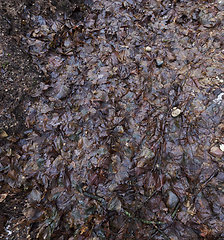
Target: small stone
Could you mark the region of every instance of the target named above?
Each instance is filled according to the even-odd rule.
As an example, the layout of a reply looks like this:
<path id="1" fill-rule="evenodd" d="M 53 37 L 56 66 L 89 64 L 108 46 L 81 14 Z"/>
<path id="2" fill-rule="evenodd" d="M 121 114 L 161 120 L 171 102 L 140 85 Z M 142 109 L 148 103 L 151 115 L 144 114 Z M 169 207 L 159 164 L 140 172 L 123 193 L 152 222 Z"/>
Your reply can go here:
<path id="1" fill-rule="evenodd" d="M 220 157 L 221 158 L 223 154 L 223 153 L 222 149 L 221 151 L 219 147 L 215 146 L 210 149 L 210 154 L 215 157 Z"/>
<path id="2" fill-rule="evenodd" d="M 167 206 L 172 209 L 174 209 L 177 204 L 179 201 L 178 197 L 171 191 L 168 192 Z"/>
<path id="3" fill-rule="evenodd" d="M 222 152 L 224 152 L 224 144 L 220 144 L 220 146 L 219 147 Z"/>
<path id="4" fill-rule="evenodd" d="M 151 47 L 147 46 L 145 49 L 145 51 L 150 52 L 152 50 Z"/>
<path id="5" fill-rule="evenodd" d="M 124 130 L 123 126 L 117 126 L 116 129 L 118 133 L 123 133 L 124 131 Z"/>
<path id="6" fill-rule="evenodd" d="M 157 58 L 156 61 L 157 67 L 162 67 L 162 66 L 164 62 L 161 58 Z"/>
<path id="7" fill-rule="evenodd" d="M 175 106 L 172 110 L 172 114 L 171 112 L 172 117 L 176 117 L 180 115 L 181 114 L 181 110 L 176 107 Z"/>

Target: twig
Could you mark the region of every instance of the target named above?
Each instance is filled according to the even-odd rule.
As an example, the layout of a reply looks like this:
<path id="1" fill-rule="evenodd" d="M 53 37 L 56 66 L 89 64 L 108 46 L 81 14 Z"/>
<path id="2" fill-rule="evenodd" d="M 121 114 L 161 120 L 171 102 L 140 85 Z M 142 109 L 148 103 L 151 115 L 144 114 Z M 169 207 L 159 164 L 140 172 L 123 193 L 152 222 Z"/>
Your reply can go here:
<path id="1" fill-rule="evenodd" d="M 155 228 L 163 235 L 165 239 L 170 240 L 171 240 L 159 227 L 155 225 Z"/>
<path id="2" fill-rule="evenodd" d="M 201 186 L 200 191 L 204 188 L 205 188 L 208 183 L 215 177 L 218 175 L 219 171 L 219 169 L 216 169 L 209 178 L 207 178 L 203 184 Z"/>
<path id="3" fill-rule="evenodd" d="M 159 222 L 154 221 L 150 221 L 140 218 L 134 217 L 133 214 L 132 214 L 126 210 L 124 209 L 123 208 L 124 213 L 131 218 L 137 221 L 150 225 L 151 224 L 155 225 L 156 224 L 161 225 L 166 223 L 162 222 L 158 221 Z"/>
<path id="4" fill-rule="evenodd" d="M 146 200 L 143 204 L 132 213 L 128 212 L 126 209 L 122 208 L 124 214 L 136 221 L 142 222 L 142 223 L 150 225 L 152 224 L 156 229 L 156 231 L 160 232 L 165 238 L 166 239 L 170 240 L 170 238 L 165 235 L 165 233 L 156 225 L 161 225 L 166 224 L 166 223 L 158 221 L 150 221 L 140 218 L 134 216 L 134 213 L 141 208 L 144 204 L 146 202 L 157 192 L 155 190 Z M 107 204 L 107 203 L 104 198 L 98 196 L 93 194 L 86 191 L 83 191 L 83 195 L 87 197 L 91 198 L 98 201 L 102 203 L 102 206 L 106 206 Z M 124 221 L 124 222 L 121 228 L 122 228 L 126 221 Z"/>
<path id="5" fill-rule="evenodd" d="M 102 203 L 104 205 L 106 205 L 108 203 L 104 200 L 105 199 L 98 196 L 85 191 L 84 190 L 83 195 L 98 201 Z"/>
<path id="6" fill-rule="evenodd" d="M 159 231 L 156 229 L 154 229 L 154 231 L 148 240 L 150 240 L 154 238 L 154 236 L 156 236 L 157 235 Z"/>
<path id="7" fill-rule="evenodd" d="M 174 219 L 178 210 L 180 206 L 180 203 L 178 203 L 173 212 L 171 216 L 172 218 L 173 219 Z"/>

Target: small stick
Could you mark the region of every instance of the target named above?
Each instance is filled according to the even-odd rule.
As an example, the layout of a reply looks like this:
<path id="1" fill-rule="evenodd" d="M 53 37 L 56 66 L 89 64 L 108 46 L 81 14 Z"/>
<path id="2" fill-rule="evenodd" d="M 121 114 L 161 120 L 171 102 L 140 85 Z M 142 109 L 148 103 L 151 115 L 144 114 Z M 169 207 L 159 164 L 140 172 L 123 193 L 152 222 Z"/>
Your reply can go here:
<path id="1" fill-rule="evenodd" d="M 139 221 L 143 223 L 148 224 L 148 225 L 151 224 L 155 225 L 156 224 L 160 225 L 165 224 L 165 223 L 158 221 L 159 222 L 153 221 L 151 221 L 145 220 L 141 218 L 134 217 L 131 213 L 124 209 L 123 208 L 124 213 L 131 218 L 137 221 Z"/>
<path id="2" fill-rule="evenodd" d="M 174 219 L 178 210 L 180 206 L 180 203 L 178 203 L 171 216 L 172 218 L 173 219 Z"/>

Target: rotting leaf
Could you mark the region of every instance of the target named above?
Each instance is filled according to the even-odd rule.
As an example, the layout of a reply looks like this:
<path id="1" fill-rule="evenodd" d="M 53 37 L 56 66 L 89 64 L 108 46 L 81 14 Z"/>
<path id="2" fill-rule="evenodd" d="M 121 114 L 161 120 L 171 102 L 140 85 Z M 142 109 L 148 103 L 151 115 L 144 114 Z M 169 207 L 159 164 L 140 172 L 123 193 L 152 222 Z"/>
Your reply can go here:
<path id="1" fill-rule="evenodd" d="M 29 199 L 30 201 L 39 202 L 41 201 L 41 197 L 42 193 L 36 189 L 33 189 L 29 195 Z"/>
<path id="2" fill-rule="evenodd" d="M 0 194 L 0 203 L 4 201 L 4 199 L 8 196 L 7 192 L 6 194 Z"/>
<path id="3" fill-rule="evenodd" d="M 96 210 L 96 206 L 94 206 L 96 205 L 92 206 L 85 210 L 85 213 L 88 215 L 92 215 Z"/>
<path id="4" fill-rule="evenodd" d="M 130 71 L 129 67 L 125 65 L 122 65 L 118 67 L 117 73 L 121 79 L 127 79 L 125 78 L 129 77 L 130 73 Z"/>
<path id="5" fill-rule="evenodd" d="M 121 206 L 122 208 L 121 202 L 117 197 L 116 198 L 112 198 L 108 204 L 108 210 L 113 211 L 119 211 L 117 212 L 121 211 Z"/>
<path id="6" fill-rule="evenodd" d="M 69 134 L 69 139 L 73 141 L 78 142 L 79 140 L 79 135 L 77 134 L 71 134 L 70 136 Z"/>
<path id="7" fill-rule="evenodd" d="M 8 135 L 4 130 L 0 130 L 0 138 L 4 138 L 8 137 Z"/>
<path id="8" fill-rule="evenodd" d="M 40 169 L 41 168 L 45 165 L 45 160 L 43 158 L 39 158 L 37 161 L 37 165 Z"/>
<path id="9" fill-rule="evenodd" d="M 44 74 L 44 84 L 35 85 L 36 93 L 31 95 L 32 99 L 24 97 L 18 100 L 23 105 L 27 129 L 24 134 L 14 135 L 14 141 L 1 136 L 0 186 L 3 192 L 17 191 L 21 187 L 28 190 L 34 195 L 27 204 L 26 221 L 32 228 L 32 238 L 47 239 L 86 239 L 95 237 L 109 239 L 132 239 L 134 234 L 136 239 L 174 239 L 215 238 L 223 233 L 222 192 L 223 185 L 222 176 L 216 177 L 215 172 L 223 157 L 220 147 L 224 141 L 222 128 L 223 120 L 223 108 L 222 93 L 223 71 L 222 37 L 219 30 L 223 28 L 221 4 L 217 1 L 207 5 L 202 1 L 142 1 L 138 4 L 132 1 L 94 1 L 90 8 L 86 4 L 73 7 L 70 0 L 56 1 L 41 0 L 38 5 L 26 5 L 20 6 L 27 24 L 21 33 L 21 48 L 26 49 L 32 60 Z M 11 120 L 20 118 L 16 110 L 6 115 L 8 106 L 1 106 L 1 116 Z M 172 229 L 160 227 L 157 223 L 172 223 L 175 219 Z M 12 89 L 0 94 L 3 99 L 10 99 Z M 73 18 L 83 11 L 84 7 L 88 8 L 80 21 Z M 3 68 L 3 76 L 8 76 Z M 220 149 L 211 149 L 215 146 Z"/>

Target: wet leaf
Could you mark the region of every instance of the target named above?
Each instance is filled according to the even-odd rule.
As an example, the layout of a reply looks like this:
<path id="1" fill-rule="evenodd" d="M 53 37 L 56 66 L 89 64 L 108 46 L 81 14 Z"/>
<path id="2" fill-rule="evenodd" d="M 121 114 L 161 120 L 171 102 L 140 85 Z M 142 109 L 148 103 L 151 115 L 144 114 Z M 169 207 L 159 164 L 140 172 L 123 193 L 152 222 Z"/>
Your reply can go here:
<path id="1" fill-rule="evenodd" d="M 8 135 L 4 130 L 0 130 L 0 138 L 4 138 L 8 137 Z"/>
<path id="2" fill-rule="evenodd" d="M 219 149 L 221 148 L 215 146 L 211 148 L 210 151 L 211 154 L 216 157 L 222 157 L 223 153 L 223 151 Z"/>
<path id="3" fill-rule="evenodd" d="M 85 213 L 88 215 L 92 215 L 96 210 L 96 206 L 91 206 L 93 207 L 89 207 L 89 208 L 85 210 Z"/>
<path id="4" fill-rule="evenodd" d="M 68 93 L 69 95 L 70 90 L 66 85 L 62 85 L 60 88 L 59 92 L 58 93 L 55 97 L 57 98 L 55 99 L 62 99 L 66 97 L 67 97 Z"/>
<path id="5" fill-rule="evenodd" d="M 69 134 L 69 139 L 73 141 L 78 142 L 79 140 L 79 135 L 75 134 L 71 134 L 70 136 Z"/>
<path id="6" fill-rule="evenodd" d="M 3 21 L 4 27 L 8 28 L 8 16 L 14 16 L 19 8 L 18 18 L 22 21 L 14 21 L 8 37 L 18 38 L 22 52 L 26 51 L 37 68 L 44 73 L 40 76 L 43 82 L 35 85 L 34 93 L 28 89 L 21 93 L 12 109 L 4 101 L 13 97 L 13 88 L 16 83 L 20 86 L 16 76 L 20 70 L 24 75 L 21 79 L 30 79 L 27 69 L 22 65 L 13 69 L 14 76 L 10 76 L 12 58 L 6 57 L 7 47 L 0 39 L 0 52 L 9 63 L 0 69 L 4 79 L 0 95 L 0 123 L 4 117 L 12 126 L 14 120 L 19 121 L 18 130 L 11 134 L 11 127 L 5 128 L 0 143 L 0 187 L 3 193 L 17 192 L 22 189 L 29 191 L 28 201 L 24 209 L 24 225 L 32 226 L 30 233 L 34 239 L 130 239 L 134 238 L 139 239 L 190 239 L 207 238 L 212 239 L 223 234 L 223 177 L 221 173 L 223 153 L 223 72 L 222 35 L 219 30 L 223 28 L 222 4 L 218 1 L 207 2 L 201 1 L 86 1 L 82 3 L 68 0 L 58 1 L 39 0 L 38 4 L 30 5 L 25 2 L 16 8 L 16 1 L 9 0 L 10 9 L 6 3 Z M 10 47 L 17 48 L 17 42 L 13 41 Z M 19 38 L 13 29 L 19 29 Z M 15 106 L 20 106 L 25 112 L 21 112 Z M 27 129 L 23 131 L 24 118 Z M 158 226 L 161 222 L 169 225 Z M 17 8 L 10 14 L 11 9 Z"/>
<path id="7" fill-rule="evenodd" d="M 122 205 L 121 206 L 121 201 L 117 198 L 113 198 L 113 200 L 112 198 L 108 204 L 108 210 L 113 211 L 118 211 L 118 213 L 121 209 Z"/>
<path id="8" fill-rule="evenodd" d="M 4 201 L 4 200 L 7 196 L 9 194 L 0 194 L 0 203 Z"/>
<path id="9" fill-rule="evenodd" d="M 40 168 L 42 168 L 45 164 L 45 160 L 43 158 L 39 158 L 37 162 L 37 166 Z"/>
<path id="10" fill-rule="evenodd" d="M 33 189 L 29 195 L 29 200 L 32 201 L 36 202 L 40 202 L 41 200 L 42 193 L 36 189 Z"/>
<path id="11" fill-rule="evenodd" d="M 130 75 L 130 71 L 128 66 L 124 65 L 123 65 L 119 66 L 119 67 L 117 71 L 117 73 L 121 79 L 125 79 L 126 78 Z"/>

